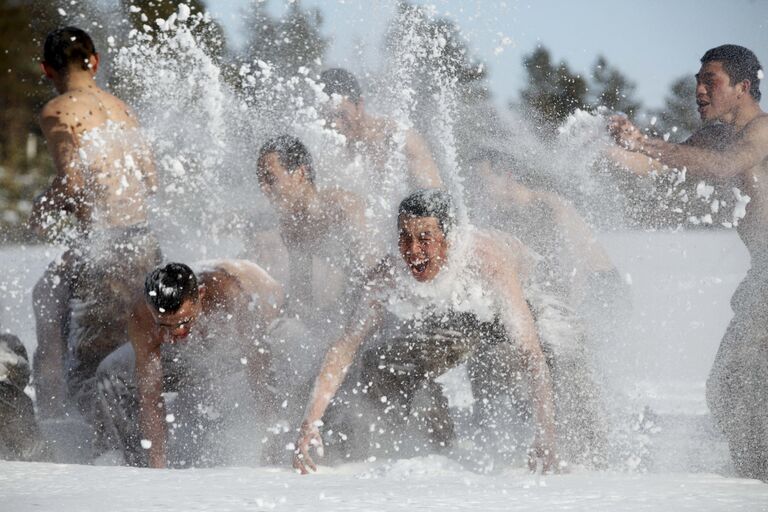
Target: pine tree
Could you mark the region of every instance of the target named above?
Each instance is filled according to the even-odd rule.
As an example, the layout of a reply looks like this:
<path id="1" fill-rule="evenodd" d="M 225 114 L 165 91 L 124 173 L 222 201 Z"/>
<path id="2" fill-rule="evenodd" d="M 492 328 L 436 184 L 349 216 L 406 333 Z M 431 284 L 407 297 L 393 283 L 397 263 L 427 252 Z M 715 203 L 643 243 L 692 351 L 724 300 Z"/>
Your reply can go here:
<path id="1" fill-rule="evenodd" d="M 0 232 L 6 237 L 20 234 L 34 194 L 43 188 L 46 181 L 53 173 L 52 163 L 46 151 L 42 150 L 42 139 L 37 120 L 37 115 L 45 101 L 53 96 L 52 87 L 42 79 L 39 64 L 45 35 L 58 18 L 55 8 L 49 1 L 35 0 L 31 3 L 20 0 L 0 0 L 0 49 L 0 67 L 3 71 L 0 75 Z"/>
<path id="2" fill-rule="evenodd" d="M 247 62 L 252 63 L 260 60 L 272 64 L 277 72 L 286 77 L 295 76 L 301 68 L 317 72 L 329 43 L 320 32 L 323 20 L 320 11 L 316 9 L 308 10 L 303 8 L 298 0 L 291 3 L 285 15 L 281 18 L 273 18 L 267 11 L 267 2 L 253 2 L 245 17 L 249 35 L 243 58 Z"/>
<path id="3" fill-rule="evenodd" d="M 642 108 L 641 103 L 632 97 L 637 86 L 628 79 L 617 69 L 609 64 L 604 56 L 598 56 L 592 68 L 592 82 L 589 86 L 592 107 L 604 106 L 616 112 L 623 112 L 632 120 Z"/>
<path id="4" fill-rule="evenodd" d="M 456 156 L 459 161 L 468 156 L 479 140 L 486 140 L 501 132 L 499 117 L 492 102 L 487 80 L 487 67 L 473 57 L 458 28 L 453 21 L 443 18 L 432 18 L 420 7 L 401 0 L 398 14 L 388 28 L 384 42 L 390 68 L 397 84 L 393 92 L 396 97 L 400 88 L 410 88 L 414 90 L 409 114 L 416 128 L 433 142 L 433 148 L 443 145 L 448 141 L 440 140 L 445 134 L 434 133 L 446 108 L 452 107 L 452 131 L 456 147 Z M 452 97 L 451 105 L 439 103 L 448 89 Z"/>
<path id="5" fill-rule="evenodd" d="M 582 108 L 586 107 L 587 85 L 586 80 L 582 77 L 573 73 L 564 61 L 557 64 L 553 63 L 550 53 L 546 48 L 540 46 L 524 58 L 523 63 L 527 73 L 527 86 L 521 92 L 522 106 L 543 129 L 545 134 L 551 134 L 576 108 Z"/>
<path id="6" fill-rule="evenodd" d="M 173 0 L 120 0 L 122 9 L 132 27 L 140 31 L 146 31 L 145 26 L 156 31 L 158 19 L 166 20 L 178 11 L 180 2 Z M 208 54 L 219 61 L 226 51 L 226 41 L 222 27 L 212 20 L 198 26 L 195 34 L 204 44 Z M 185 0 L 185 4 L 189 7 L 192 13 L 202 13 L 206 11 L 205 4 L 202 0 Z"/>
<path id="7" fill-rule="evenodd" d="M 660 110 L 652 113 L 658 119 L 653 128 L 659 135 L 669 134 L 669 140 L 673 142 L 682 142 L 701 126 L 695 98 L 696 80 L 692 77 L 686 75 L 674 81 L 671 86 L 670 91 L 665 100 L 665 106 Z"/>

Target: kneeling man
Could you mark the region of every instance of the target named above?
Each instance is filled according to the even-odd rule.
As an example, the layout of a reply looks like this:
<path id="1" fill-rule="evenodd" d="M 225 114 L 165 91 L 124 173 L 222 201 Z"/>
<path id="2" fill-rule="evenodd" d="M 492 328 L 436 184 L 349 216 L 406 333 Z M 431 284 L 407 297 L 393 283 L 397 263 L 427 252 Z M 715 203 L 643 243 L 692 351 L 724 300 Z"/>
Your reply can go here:
<path id="1" fill-rule="evenodd" d="M 256 264 L 243 260 L 221 260 L 199 264 L 197 273 L 182 263 L 171 263 L 155 269 L 146 277 L 144 293 L 134 304 L 128 331 L 130 343 L 116 350 L 102 362 L 97 371 L 102 449 L 121 449 L 127 464 L 160 468 L 168 466 L 205 465 L 220 462 L 214 443 L 222 415 L 247 403 L 247 397 L 238 392 L 236 375 L 242 366 L 260 412 L 269 414 L 274 405 L 273 389 L 270 384 L 270 354 L 263 337 L 269 325 L 279 313 L 283 299 L 282 287 Z M 232 396 L 236 399 L 231 405 L 226 400 Z"/>
<path id="2" fill-rule="evenodd" d="M 487 403 L 493 388 L 520 389 L 519 381 L 527 381 L 535 429 L 529 463 L 533 468 L 542 457 L 545 470 L 556 470 L 560 445 L 568 451 L 579 437 L 591 439 L 595 431 L 594 390 L 590 379 L 570 378 L 584 373 L 584 357 L 577 341 L 551 338 L 540 320 L 555 316 L 544 304 L 540 311 L 524 285 L 532 267 L 531 257 L 522 244 L 500 233 L 456 228 L 451 200 L 442 190 L 420 190 L 401 202 L 398 214 L 400 260 L 387 257 L 361 290 L 356 312 L 350 315 L 345 331 L 326 354 L 302 423 L 293 465 L 303 473 L 316 468 L 308 450 L 323 446 L 319 426 L 365 339 L 382 340 L 364 352 L 362 359 L 362 393 L 382 409 L 380 417 L 409 418 L 414 394 L 424 388 L 434 396 L 434 379 L 452 367 L 466 361 L 473 393 L 479 403 Z M 425 416 L 431 433 L 441 445 L 449 444 L 453 429 L 448 417 L 433 412 L 446 404 L 438 396 Z"/>

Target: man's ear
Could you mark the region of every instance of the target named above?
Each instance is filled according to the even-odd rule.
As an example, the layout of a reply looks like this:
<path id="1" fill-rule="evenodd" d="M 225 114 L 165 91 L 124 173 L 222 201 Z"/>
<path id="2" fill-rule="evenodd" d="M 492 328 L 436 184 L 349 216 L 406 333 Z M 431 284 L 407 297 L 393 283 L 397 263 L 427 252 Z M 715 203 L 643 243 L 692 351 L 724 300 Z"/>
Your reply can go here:
<path id="1" fill-rule="evenodd" d="M 42 72 L 47 79 L 53 80 L 56 73 L 51 66 L 44 61 L 40 61 L 40 67 Z"/>
<path id="2" fill-rule="evenodd" d="M 201 283 L 198 287 L 198 301 L 202 301 L 205 297 L 207 293 L 207 289 L 205 285 Z"/>
<path id="3" fill-rule="evenodd" d="M 88 66 L 94 75 L 98 70 L 100 59 L 100 58 L 98 53 L 94 53 L 89 57 L 88 62 Z"/>

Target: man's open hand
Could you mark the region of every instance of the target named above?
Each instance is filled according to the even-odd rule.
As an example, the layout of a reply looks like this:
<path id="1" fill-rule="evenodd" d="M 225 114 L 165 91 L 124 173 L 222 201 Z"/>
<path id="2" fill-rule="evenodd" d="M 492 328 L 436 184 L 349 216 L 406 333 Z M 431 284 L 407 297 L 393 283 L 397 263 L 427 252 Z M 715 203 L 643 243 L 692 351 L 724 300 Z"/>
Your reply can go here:
<path id="1" fill-rule="evenodd" d="M 630 121 L 625 116 L 619 115 L 614 115 L 609 118 L 608 131 L 615 140 L 617 144 L 631 151 L 637 151 L 642 145 L 645 137 L 639 129 Z"/>
<path id="2" fill-rule="evenodd" d="M 322 457 L 323 453 L 323 445 L 318 426 L 313 423 L 304 421 L 300 429 L 299 437 L 297 441 L 293 459 L 293 467 L 301 472 L 301 474 L 308 474 L 309 470 L 316 471 L 317 467 L 309 454 L 310 449 L 314 447 L 318 456 Z"/>
<path id="3" fill-rule="evenodd" d="M 545 443 L 537 439 L 535 440 L 528 453 L 528 463 L 529 469 L 533 472 L 537 472 L 537 463 L 540 458 L 542 461 L 542 473 L 546 473 L 559 472 L 559 459 L 555 451 L 553 443 Z"/>

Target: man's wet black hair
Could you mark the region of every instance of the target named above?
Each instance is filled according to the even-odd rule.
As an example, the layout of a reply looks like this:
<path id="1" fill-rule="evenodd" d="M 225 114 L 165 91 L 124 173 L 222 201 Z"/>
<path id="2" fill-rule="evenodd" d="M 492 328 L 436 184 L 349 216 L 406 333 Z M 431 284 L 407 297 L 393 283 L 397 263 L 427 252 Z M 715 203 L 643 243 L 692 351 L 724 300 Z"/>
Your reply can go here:
<path id="1" fill-rule="evenodd" d="M 172 313 L 178 310 L 185 301 L 191 299 L 195 301 L 198 297 L 198 284 L 196 276 L 190 267 L 181 263 L 170 263 L 164 266 L 159 266 L 149 273 L 145 280 L 145 298 L 159 313 Z"/>
<path id="2" fill-rule="evenodd" d="M 398 209 L 398 221 L 403 217 L 413 217 L 417 218 L 428 217 L 435 217 L 441 229 L 445 235 L 448 235 L 455 225 L 456 221 L 455 211 L 451 197 L 447 192 L 437 189 L 420 189 L 410 195 L 401 202 Z"/>
<path id="3" fill-rule="evenodd" d="M 749 93 L 756 101 L 760 101 L 761 97 L 761 93 L 759 89 L 761 65 L 755 54 L 747 48 L 738 45 L 728 44 L 708 50 L 701 59 L 702 64 L 709 62 L 716 61 L 721 62 L 724 70 L 728 75 L 730 79 L 730 84 L 733 85 L 744 80 L 750 80 L 750 86 Z"/>
<path id="4" fill-rule="evenodd" d="M 258 163 L 258 178 L 260 182 L 265 178 L 266 170 L 262 171 L 262 161 L 265 156 L 271 153 L 277 154 L 279 160 L 289 173 L 293 173 L 298 167 L 305 166 L 305 177 L 310 183 L 314 184 L 315 176 L 312 156 L 306 146 L 297 137 L 285 134 L 269 139 L 261 148 L 259 152 Z"/>
<path id="5" fill-rule="evenodd" d="M 336 94 L 347 98 L 354 103 L 359 103 L 362 95 L 360 84 L 354 75 L 345 69 L 341 68 L 331 68 L 322 72 L 320 76 L 320 83 L 325 84 L 324 92 L 330 96 Z"/>
<path id="6" fill-rule="evenodd" d="M 71 66 L 78 66 L 83 70 L 89 70 L 88 61 L 91 56 L 97 54 L 94 44 L 88 33 L 76 27 L 71 26 L 55 30 L 48 34 L 44 43 L 43 61 L 58 72 L 66 71 Z"/>

